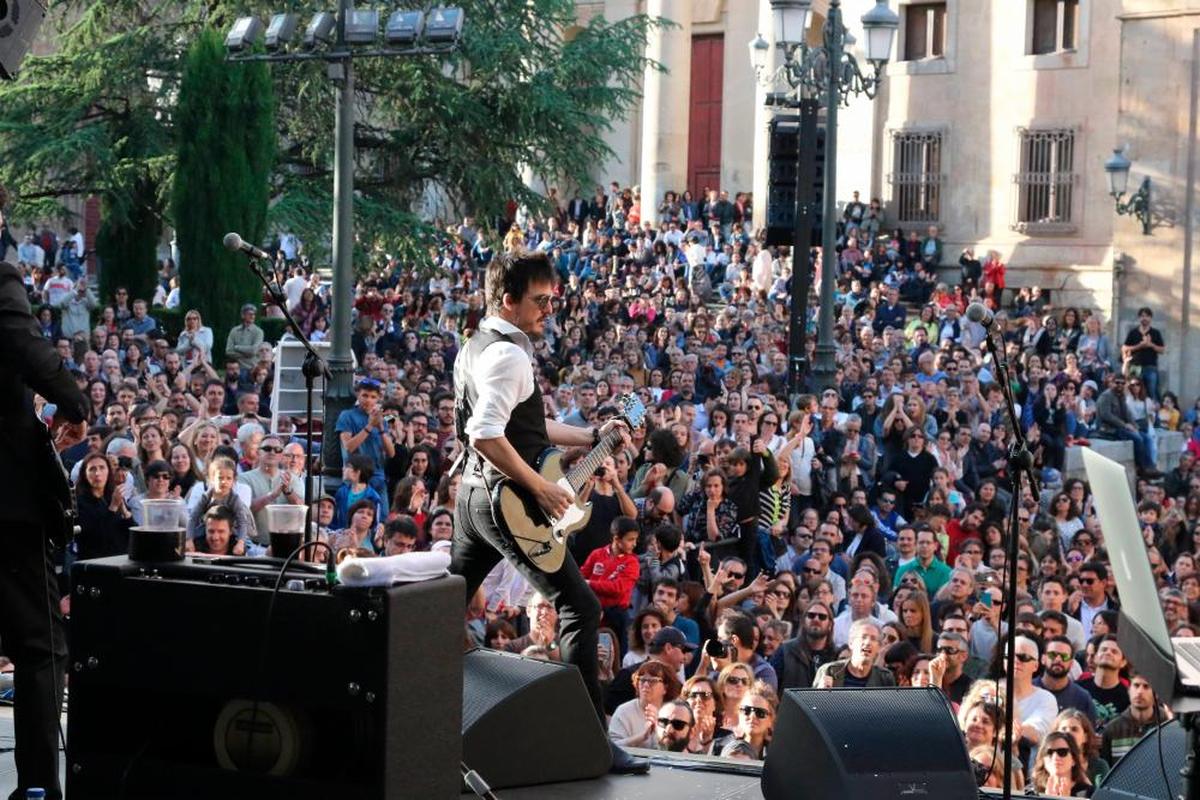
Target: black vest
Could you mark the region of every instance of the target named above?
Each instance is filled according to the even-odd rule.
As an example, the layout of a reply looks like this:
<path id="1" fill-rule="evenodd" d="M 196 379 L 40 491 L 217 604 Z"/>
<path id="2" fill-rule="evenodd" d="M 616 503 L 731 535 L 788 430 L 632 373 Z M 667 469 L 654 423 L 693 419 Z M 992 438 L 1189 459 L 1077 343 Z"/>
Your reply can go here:
<path id="1" fill-rule="evenodd" d="M 474 365 L 486 347 L 501 341 L 517 344 L 516 338 L 487 328 L 476 331 L 456 358 L 455 371 L 456 432 L 467 453 L 463 482 L 483 483 L 490 487 L 503 475 L 470 446 L 465 433 L 465 425 L 470 418 L 479 394 L 474 382 Z M 515 407 L 505 428 L 505 437 L 525 462 L 536 469 L 537 460 L 546 449 L 552 446 L 547 433 L 543 398 L 537 390 L 535 380 L 535 391 Z"/>

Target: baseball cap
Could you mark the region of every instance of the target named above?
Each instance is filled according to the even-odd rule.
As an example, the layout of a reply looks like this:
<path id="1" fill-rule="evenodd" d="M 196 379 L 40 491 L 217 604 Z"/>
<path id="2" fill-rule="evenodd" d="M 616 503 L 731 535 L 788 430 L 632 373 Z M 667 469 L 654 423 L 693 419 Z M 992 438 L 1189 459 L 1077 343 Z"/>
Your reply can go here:
<path id="1" fill-rule="evenodd" d="M 650 643 L 648 647 L 651 652 L 657 652 L 661 651 L 663 647 L 669 644 L 677 646 L 688 652 L 696 650 L 697 646 L 687 640 L 683 633 L 676 628 L 672 627 L 664 627 L 658 631 Z"/>
<path id="2" fill-rule="evenodd" d="M 372 377 L 363 377 L 356 383 L 356 388 L 360 390 L 367 389 L 378 391 L 382 391 L 383 386 L 380 381 Z"/>
<path id="3" fill-rule="evenodd" d="M 254 304 L 250 303 L 245 303 L 241 308 L 241 313 L 244 313 L 248 311 L 257 312 L 257 308 Z"/>

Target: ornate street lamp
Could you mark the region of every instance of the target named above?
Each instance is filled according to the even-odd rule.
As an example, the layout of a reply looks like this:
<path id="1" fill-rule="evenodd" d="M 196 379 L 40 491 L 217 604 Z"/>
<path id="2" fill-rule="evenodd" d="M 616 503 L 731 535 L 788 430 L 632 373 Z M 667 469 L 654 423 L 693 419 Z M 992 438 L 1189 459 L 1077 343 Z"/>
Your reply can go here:
<path id="1" fill-rule="evenodd" d="M 1121 199 L 1128 189 L 1131 161 L 1124 155 L 1123 148 L 1113 150 L 1113 155 L 1105 161 L 1104 168 L 1108 176 L 1110 195 L 1115 199 L 1115 212 L 1119 215 L 1127 215 L 1135 217 L 1142 223 L 1144 236 L 1151 234 L 1152 220 L 1150 208 L 1151 192 L 1151 180 L 1149 176 L 1144 178 L 1137 192 L 1123 203 Z"/>

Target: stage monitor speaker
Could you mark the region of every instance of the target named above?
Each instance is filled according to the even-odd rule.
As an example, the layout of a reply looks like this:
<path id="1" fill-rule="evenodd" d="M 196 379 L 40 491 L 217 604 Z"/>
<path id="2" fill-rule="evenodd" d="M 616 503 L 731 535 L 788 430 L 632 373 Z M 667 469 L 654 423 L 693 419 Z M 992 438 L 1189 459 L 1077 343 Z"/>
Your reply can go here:
<path id="1" fill-rule="evenodd" d="M 935 689 L 892 688 L 790 689 L 784 693 L 762 773 L 762 789 L 765 800 L 846 800 L 880 800 L 904 797 L 976 798 L 976 784 L 963 739 L 950 706 L 942 692 Z M 911 746 L 897 746 L 899 734 Z"/>
<path id="2" fill-rule="evenodd" d="M 23 59 L 35 40 L 45 15 L 45 7 L 41 0 L 0 0 L 0 79 L 8 80 L 14 78 Z"/>
<path id="3" fill-rule="evenodd" d="M 606 774 L 611 765 L 611 753 L 606 732 L 601 725 L 576 666 L 478 648 L 464 655 L 462 735 L 463 761 L 494 789 L 587 779 Z"/>
<path id="4" fill-rule="evenodd" d="M 75 800 L 126 798 L 276 798 L 280 800 L 428 798 L 457 797 L 461 783 L 461 727 L 464 583 L 457 575 L 383 589 L 325 588 L 323 575 L 298 568 L 288 573 L 288 587 L 276 594 L 269 630 L 265 622 L 280 561 L 269 559 L 188 560 L 161 564 L 138 564 L 119 556 L 74 565 L 70 627 L 67 796 Z"/>
<path id="5" fill-rule="evenodd" d="M 1187 752 L 1187 734 L 1177 720 L 1171 720 L 1156 730 L 1152 730 L 1136 743 L 1128 753 L 1118 760 L 1092 796 L 1094 800 L 1158 800 L 1185 796 L 1180 770 L 1184 765 Z M 1161 736 L 1162 761 L 1159 757 L 1160 732 Z"/>

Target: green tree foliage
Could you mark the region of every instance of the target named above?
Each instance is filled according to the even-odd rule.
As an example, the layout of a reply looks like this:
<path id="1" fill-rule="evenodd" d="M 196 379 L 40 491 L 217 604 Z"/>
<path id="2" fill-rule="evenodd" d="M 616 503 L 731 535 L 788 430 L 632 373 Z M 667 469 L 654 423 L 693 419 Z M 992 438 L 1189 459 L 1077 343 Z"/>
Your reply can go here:
<path id="1" fill-rule="evenodd" d="M 226 250 L 221 242 L 227 232 L 236 231 L 252 243 L 259 243 L 265 234 L 270 181 L 275 152 L 273 94 L 268 69 L 263 63 L 227 64 L 222 37 L 217 32 L 207 29 L 199 34 L 186 58 L 175 115 L 179 136 L 171 205 L 180 254 L 181 305 L 198 308 L 205 323 L 214 329 L 216 355 L 222 354 L 226 332 L 237 322 L 242 303 L 258 301 L 262 286 L 247 267 L 244 255 Z"/>
<path id="2" fill-rule="evenodd" d="M 106 200 L 103 210 L 104 220 L 98 233 L 95 245 L 99 262 L 101 298 L 114 297 L 116 287 L 123 286 L 128 289 L 130 298 L 152 299 L 155 290 L 157 247 L 161 231 L 161 220 L 157 211 L 153 185 L 144 182 L 141 187 L 134 187 L 127 208 L 119 207 L 111 197 Z"/>
<path id="3" fill-rule="evenodd" d="M 548 180 L 584 186 L 604 177 L 594 171 L 611 156 L 602 139 L 612 120 L 624 117 L 635 107 L 648 28 L 664 22 L 642 16 L 611 22 L 597 16 L 580 25 L 574 0 L 461 0 L 467 22 L 462 46 L 452 55 L 357 60 L 355 234 L 360 268 L 381 253 L 404 254 L 418 263 L 430 228 L 411 211 L 420 198 L 431 193 L 444 197 L 444 222 L 460 210 L 470 210 L 486 222 L 504 213 L 510 202 L 539 205 L 544 198 L 524 185 L 521 172 L 530 167 Z M 177 149 L 193 132 L 179 123 L 180 79 L 187 48 L 206 27 L 223 35 L 236 17 L 250 12 L 265 20 L 275 10 L 295 11 L 306 18 L 332 4 L 321 0 L 143 0 L 64 0 L 52 5 L 50 22 L 60 30 L 55 55 L 26 58 L 20 80 L 0 87 L 0 178 L 15 194 L 14 219 L 42 218 L 65 211 L 64 198 L 99 193 L 106 209 L 130 209 L 149 200 L 155 217 L 172 225 L 169 203 Z M 332 216 L 334 91 L 321 62 L 271 65 L 280 146 L 270 183 L 269 228 L 296 232 L 318 258 L 328 253 Z"/>

